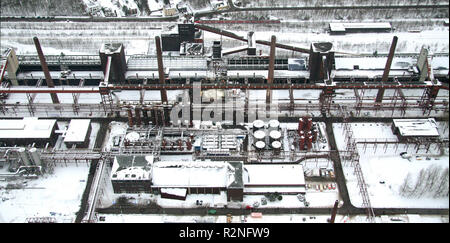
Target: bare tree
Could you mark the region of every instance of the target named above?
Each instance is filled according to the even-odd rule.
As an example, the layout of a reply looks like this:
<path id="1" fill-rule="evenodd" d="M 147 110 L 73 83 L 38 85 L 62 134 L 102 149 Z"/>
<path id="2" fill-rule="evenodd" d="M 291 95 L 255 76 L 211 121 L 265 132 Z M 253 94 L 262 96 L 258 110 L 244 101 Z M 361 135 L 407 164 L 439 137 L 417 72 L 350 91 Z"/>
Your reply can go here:
<path id="1" fill-rule="evenodd" d="M 400 195 L 403 196 L 407 197 L 410 196 L 412 189 L 411 187 L 412 179 L 411 173 L 408 173 L 404 180 L 403 184 L 400 186 L 399 191 Z"/>
<path id="2" fill-rule="evenodd" d="M 435 190 L 434 191 L 434 196 L 435 198 L 444 197 L 448 197 L 449 193 L 449 168 L 447 168 L 442 171 L 438 180 L 437 186 Z"/>

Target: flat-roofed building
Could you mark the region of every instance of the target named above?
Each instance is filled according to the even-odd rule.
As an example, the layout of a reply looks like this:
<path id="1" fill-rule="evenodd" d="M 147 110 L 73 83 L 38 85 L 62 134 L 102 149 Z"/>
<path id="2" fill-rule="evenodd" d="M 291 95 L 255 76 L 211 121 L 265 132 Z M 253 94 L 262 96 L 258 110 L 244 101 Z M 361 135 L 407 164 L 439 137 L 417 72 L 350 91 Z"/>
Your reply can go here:
<path id="1" fill-rule="evenodd" d="M 439 138 L 440 134 L 439 135 L 438 127 L 434 118 L 429 118 L 427 119 L 393 119 L 392 129 L 394 134 L 396 135 L 400 141 L 404 141 L 410 138 Z"/>
<path id="2" fill-rule="evenodd" d="M 349 23 L 335 22 L 333 23 L 329 23 L 329 29 L 331 34 L 337 34 L 354 33 L 375 32 L 389 32 L 393 29 L 392 28 L 391 24 L 387 22 L 378 22 L 366 23 L 362 22 L 356 23 Z"/>
<path id="3" fill-rule="evenodd" d="M 173 199 L 184 200 L 188 194 L 220 194 L 221 191 L 227 191 L 228 200 L 232 200 L 243 201 L 242 162 L 202 161 L 167 161 L 153 162 L 153 156 L 116 156 L 112 167 L 111 180 L 113 187 L 115 193 L 159 193 L 162 198 L 169 198 Z"/>
<path id="4" fill-rule="evenodd" d="M 244 182 L 244 193 L 249 195 L 254 194 L 276 193 L 287 194 L 297 194 L 306 192 L 303 166 L 298 164 L 284 164 L 268 165 L 248 164 L 244 166 L 244 174 L 243 178 Z"/>
<path id="5" fill-rule="evenodd" d="M 64 141 L 67 147 L 72 147 L 70 146 L 75 145 L 80 148 L 84 148 L 88 147 L 90 140 L 89 140 L 92 128 L 90 119 L 72 119 L 69 124 L 68 128 L 65 134 Z"/>
<path id="6" fill-rule="evenodd" d="M 7 120 L 5 119 L 0 120 L 0 141 L 4 143 L 7 146 L 24 146 L 35 143 L 35 145 L 44 145 L 48 143 L 52 146 L 54 146 L 56 142 L 57 138 L 55 132 L 58 128 L 56 120 L 41 120 L 35 117 L 27 117 L 20 120 L 16 119 Z"/>

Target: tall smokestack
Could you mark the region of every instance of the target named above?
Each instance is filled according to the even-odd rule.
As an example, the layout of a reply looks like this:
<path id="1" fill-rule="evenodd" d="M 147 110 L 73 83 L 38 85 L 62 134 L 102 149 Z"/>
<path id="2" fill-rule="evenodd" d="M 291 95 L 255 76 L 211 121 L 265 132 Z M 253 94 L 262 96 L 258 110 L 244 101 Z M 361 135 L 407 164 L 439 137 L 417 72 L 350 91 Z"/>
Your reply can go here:
<path id="1" fill-rule="evenodd" d="M 398 38 L 397 36 L 394 36 L 393 39 L 388 56 L 388 58 L 385 67 L 384 72 L 382 78 L 382 82 L 386 82 L 388 79 L 388 77 L 393 59 L 395 53 L 395 49 L 397 44 Z"/>
<path id="2" fill-rule="evenodd" d="M 163 85 L 165 84 L 165 78 L 163 65 L 162 52 L 160 37 L 156 35 L 155 40 L 155 41 L 157 53 L 158 72 L 159 76 L 159 83 Z M 161 94 L 161 100 L 163 104 L 167 103 L 168 99 L 167 98 L 167 93 L 166 89 L 162 89 L 160 90 Z"/>
<path id="3" fill-rule="evenodd" d="M 274 76 L 275 55 L 276 48 L 275 50 L 276 44 L 276 36 L 274 35 L 273 34 L 271 38 L 270 51 L 269 64 L 268 77 L 267 81 L 268 85 L 269 85 L 273 84 Z M 270 87 L 269 87 L 266 92 L 266 101 L 267 109 L 269 109 L 269 106 L 272 102 L 272 92 Z"/>
<path id="4" fill-rule="evenodd" d="M 388 78 L 392 62 L 394 57 L 396 45 L 397 45 L 398 37 L 394 35 L 393 40 L 390 49 L 385 67 L 382 78 L 382 80 L 381 80 L 383 83 L 388 81 Z M 376 103 L 381 103 L 384 96 L 385 89 L 384 88 L 380 88 L 378 91 L 376 99 Z"/>
<path id="5" fill-rule="evenodd" d="M 39 57 L 42 68 L 43 71 L 46 79 L 47 86 L 50 88 L 54 88 L 55 86 L 51 77 L 45 57 L 42 51 L 40 43 L 37 37 L 34 37 L 33 40 Z M 60 103 L 56 93 L 50 93 L 53 104 L 58 104 Z"/>

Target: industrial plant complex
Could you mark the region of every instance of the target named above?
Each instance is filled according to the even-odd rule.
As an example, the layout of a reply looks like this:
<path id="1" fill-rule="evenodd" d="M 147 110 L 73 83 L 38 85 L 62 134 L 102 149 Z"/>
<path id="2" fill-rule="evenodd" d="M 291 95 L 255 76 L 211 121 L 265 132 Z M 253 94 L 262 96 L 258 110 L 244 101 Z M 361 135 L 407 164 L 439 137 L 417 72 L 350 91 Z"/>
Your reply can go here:
<path id="1" fill-rule="evenodd" d="M 83 0 L 86 16 L 24 16 L 13 14 L 1 16 L 0 133 L 0 222 L 104 223 L 108 222 L 259 223 L 275 222 L 370 223 L 406 222 L 449 222 L 449 52 L 448 1 L 405 2 L 388 5 L 372 1 L 312 4 L 307 1 L 281 1 L 273 6 L 266 1 L 211 0 L 197 6 L 195 1 L 103 1 Z M 297 19 L 282 15 L 296 11 L 312 19 Z M 345 17 L 343 13 L 360 14 L 364 20 Z M 146 36 L 141 41 L 126 33 Z M 317 13 L 327 17 L 318 20 Z M 413 27 L 404 27 L 408 20 Z"/>

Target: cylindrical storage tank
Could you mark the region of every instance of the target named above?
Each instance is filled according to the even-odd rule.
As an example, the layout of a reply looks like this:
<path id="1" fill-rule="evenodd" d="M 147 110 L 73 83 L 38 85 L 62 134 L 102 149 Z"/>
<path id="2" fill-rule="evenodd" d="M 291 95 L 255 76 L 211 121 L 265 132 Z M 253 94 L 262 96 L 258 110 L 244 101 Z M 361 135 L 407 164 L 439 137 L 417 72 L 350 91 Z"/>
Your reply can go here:
<path id="1" fill-rule="evenodd" d="M 281 137 L 281 132 L 276 130 L 274 130 L 269 133 L 270 143 L 272 143 L 274 141 L 279 141 L 279 140 Z"/>
<path id="2" fill-rule="evenodd" d="M 256 149 L 258 150 L 262 150 L 264 149 L 266 145 L 265 142 L 261 141 L 257 141 L 255 144 Z"/>
<path id="3" fill-rule="evenodd" d="M 304 127 L 304 120 L 303 118 L 299 118 L 298 127 L 298 133 L 301 137 L 300 132 L 303 131 Z"/>
<path id="4" fill-rule="evenodd" d="M 21 158 L 22 162 L 25 166 L 29 166 L 32 165 L 27 153 L 26 149 L 24 148 L 20 148 L 18 151 L 19 157 Z"/>
<path id="5" fill-rule="evenodd" d="M 299 148 L 300 150 L 304 150 L 305 144 L 305 137 L 303 136 L 301 136 L 299 142 Z"/>
<path id="6" fill-rule="evenodd" d="M 313 139 L 312 137 L 312 142 L 316 142 L 317 140 L 317 130 L 313 130 L 312 133 Z"/>
<path id="7" fill-rule="evenodd" d="M 279 154 L 281 149 L 281 142 L 279 141 L 273 141 L 271 144 L 271 146 L 275 154 Z"/>
<path id="8" fill-rule="evenodd" d="M 151 109 L 151 118 L 152 124 L 153 126 L 157 126 L 158 124 L 157 125 L 157 120 L 156 118 L 157 114 L 155 109 Z"/>
<path id="9" fill-rule="evenodd" d="M 149 121 L 148 114 L 147 110 L 144 109 L 142 110 L 143 114 L 143 122 L 145 125 L 149 125 Z"/>
<path id="10" fill-rule="evenodd" d="M 269 131 L 276 130 L 278 131 L 280 128 L 280 122 L 277 120 L 270 120 L 268 124 L 268 127 Z"/>
<path id="11" fill-rule="evenodd" d="M 265 139 L 266 134 L 264 130 L 259 130 L 255 132 L 254 133 L 253 135 L 255 139 L 255 144 L 258 141 L 264 141 Z"/>
<path id="12" fill-rule="evenodd" d="M 304 131 L 300 131 L 299 134 L 300 138 L 302 136 L 305 136 L 305 132 Z"/>
<path id="13" fill-rule="evenodd" d="M 128 123 L 129 127 L 133 127 L 133 121 L 132 110 L 130 109 L 127 110 L 128 116 Z"/>
<path id="14" fill-rule="evenodd" d="M 312 148 L 312 136 L 310 136 L 306 139 L 307 149 L 309 152 Z"/>
<path id="15" fill-rule="evenodd" d="M 265 125 L 264 121 L 260 120 L 255 120 L 253 123 L 253 130 L 254 132 L 258 130 L 263 129 Z"/>
<path id="16" fill-rule="evenodd" d="M 140 112 L 141 114 L 141 109 L 138 107 L 135 108 L 136 124 L 137 126 L 141 126 L 141 120 L 142 122 L 141 117 L 141 116 Z"/>
<path id="17" fill-rule="evenodd" d="M 187 149 L 188 151 L 192 150 L 192 145 L 191 140 L 187 140 L 186 143 Z"/>
<path id="18" fill-rule="evenodd" d="M 306 124 L 305 129 L 306 131 L 310 131 L 312 127 L 312 118 L 307 118 L 306 122 L 305 126 Z"/>
<path id="19" fill-rule="evenodd" d="M 33 161 L 33 162 L 36 166 L 40 166 L 42 165 L 42 161 L 41 160 L 40 155 L 36 148 L 31 148 L 29 151 L 31 158 Z"/>
<path id="20" fill-rule="evenodd" d="M 183 142 L 180 138 L 178 141 L 178 146 L 180 151 L 184 150 L 183 149 Z"/>

